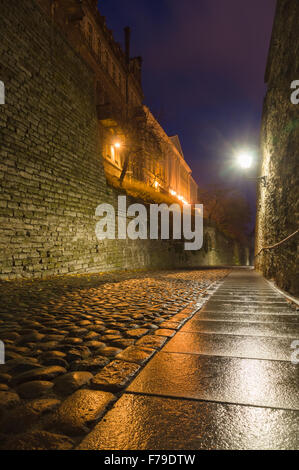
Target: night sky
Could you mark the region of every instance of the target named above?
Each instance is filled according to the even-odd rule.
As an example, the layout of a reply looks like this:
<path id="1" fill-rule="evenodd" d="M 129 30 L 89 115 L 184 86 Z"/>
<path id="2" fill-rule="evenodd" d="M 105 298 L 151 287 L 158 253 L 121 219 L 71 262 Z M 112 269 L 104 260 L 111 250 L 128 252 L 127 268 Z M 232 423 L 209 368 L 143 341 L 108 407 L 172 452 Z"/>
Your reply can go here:
<path id="1" fill-rule="evenodd" d="M 145 101 L 159 120 L 169 135 L 179 134 L 186 160 L 193 170 L 193 175 L 199 185 L 204 186 L 210 183 L 220 183 L 241 189 L 254 206 L 255 184 L 245 180 L 232 164 L 232 154 L 237 148 L 249 147 L 258 150 L 260 124 L 263 99 L 265 92 L 264 75 L 274 16 L 276 0 L 99 0 L 99 9 L 107 18 L 107 24 L 113 30 L 115 39 L 123 44 L 123 27 L 129 25 L 132 29 L 132 55 L 143 56 L 143 82 Z"/>

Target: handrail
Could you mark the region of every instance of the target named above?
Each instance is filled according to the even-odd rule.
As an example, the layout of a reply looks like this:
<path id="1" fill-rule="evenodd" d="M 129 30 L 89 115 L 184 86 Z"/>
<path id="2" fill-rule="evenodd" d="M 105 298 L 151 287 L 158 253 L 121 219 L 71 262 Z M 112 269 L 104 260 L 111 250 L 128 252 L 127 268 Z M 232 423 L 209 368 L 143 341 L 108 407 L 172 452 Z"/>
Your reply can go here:
<path id="1" fill-rule="evenodd" d="M 259 251 L 255 257 L 258 257 L 263 251 L 267 250 L 271 250 L 279 246 L 288 241 L 299 233 L 299 229 L 287 237 L 283 240 L 273 245 L 264 247 Z"/>

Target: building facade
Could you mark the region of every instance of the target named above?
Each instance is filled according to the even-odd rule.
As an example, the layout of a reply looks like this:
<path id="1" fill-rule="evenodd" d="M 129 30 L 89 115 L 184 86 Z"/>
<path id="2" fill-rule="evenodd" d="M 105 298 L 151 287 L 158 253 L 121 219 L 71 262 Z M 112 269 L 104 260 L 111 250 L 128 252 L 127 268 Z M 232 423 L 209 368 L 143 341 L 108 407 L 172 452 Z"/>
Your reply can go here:
<path id="1" fill-rule="evenodd" d="M 126 46 L 126 51 L 114 40 L 112 31 L 108 29 L 105 19 L 100 13 L 97 7 L 97 0 L 37 0 L 43 9 L 51 16 L 54 25 L 63 31 L 70 43 L 94 72 L 94 83 L 101 142 L 101 153 L 106 174 L 116 178 L 120 177 L 124 164 L 124 152 L 126 145 L 126 128 L 132 128 L 133 122 L 133 116 L 140 114 L 144 117 L 155 135 L 154 140 L 159 141 L 159 145 L 162 151 L 159 156 L 155 150 L 151 153 L 148 142 L 143 143 L 143 151 L 135 152 L 135 157 L 131 159 L 126 175 L 126 179 L 141 181 L 159 191 L 166 191 L 186 202 L 196 202 L 197 190 L 195 180 L 191 177 L 192 172 L 185 160 L 178 136 L 169 138 L 147 107 L 143 106 L 144 97 L 142 87 L 142 59 L 138 57 L 130 57 L 129 52 L 130 33 L 126 27 L 127 33 L 125 40 Z M 133 137 L 137 135 L 135 130 Z"/>
<path id="2" fill-rule="evenodd" d="M 147 107 L 143 107 L 147 117 L 148 125 L 153 128 L 156 135 L 161 146 L 162 150 L 159 159 L 149 158 L 145 168 L 144 181 L 151 186 L 156 186 L 157 190 L 168 193 L 182 202 L 194 203 L 197 202 L 197 185 L 192 176 L 192 171 L 185 160 L 180 141 L 178 135 L 169 137 L 164 130 Z"/>

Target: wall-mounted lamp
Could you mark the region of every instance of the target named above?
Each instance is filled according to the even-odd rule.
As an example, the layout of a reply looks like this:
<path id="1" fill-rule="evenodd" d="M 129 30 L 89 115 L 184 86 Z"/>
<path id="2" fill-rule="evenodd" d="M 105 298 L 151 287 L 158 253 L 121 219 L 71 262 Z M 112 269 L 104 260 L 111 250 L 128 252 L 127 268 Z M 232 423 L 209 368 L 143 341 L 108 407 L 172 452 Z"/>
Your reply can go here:
<path id="1" fill-rule="evenodd" d="M 257 181 L 261 181 L 262 186 L 265 188 L 267 188 L 268 181 L 267 176 L 259 176 L 261 177 L 249 178 L 248 179 Z"/>
<path id="2" fill-rule="evenodd" d="M 253 166 L 254 162 L 254 153 L 250 150 L 243 150 L 237 154 L 237 162 L 240 167 L 245 170 L 249 169 Z M 262 184 L 264 188 L 266 188 L 268 183 L 267 178 L 266 176 L 261 176 L 259 177 L 248 177 L 246 178 L 250 180 L 261 181 Z"/>
<path id="3" fill-rule="evenodd" d="M 262 182 L 263 186 L 266 188 L 268 183 L 268 179 L 267 176 L 263 176 L 259 178 L 263 181 Z"/>

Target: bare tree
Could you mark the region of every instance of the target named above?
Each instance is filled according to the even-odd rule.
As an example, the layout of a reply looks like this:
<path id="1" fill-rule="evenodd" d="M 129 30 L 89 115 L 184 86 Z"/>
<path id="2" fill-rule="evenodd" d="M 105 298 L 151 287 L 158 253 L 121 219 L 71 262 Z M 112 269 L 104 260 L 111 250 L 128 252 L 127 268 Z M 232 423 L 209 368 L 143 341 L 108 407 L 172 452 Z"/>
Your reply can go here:
<path id="1" fill-rule="evenodd" d="M 222 187 L 218 185 L 214 185 L 206 189 L 199 189 L 199 201 L 204 204 L 204 211 L 209 221 L 215 223 L 223 233 L 242 242 L 246 240 L 250 233 L 250 226 L 252 219 L 252 211 L 249 203 L 243 195 L 238 190 Z"/>

